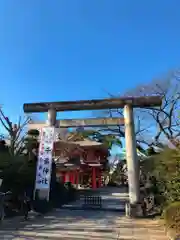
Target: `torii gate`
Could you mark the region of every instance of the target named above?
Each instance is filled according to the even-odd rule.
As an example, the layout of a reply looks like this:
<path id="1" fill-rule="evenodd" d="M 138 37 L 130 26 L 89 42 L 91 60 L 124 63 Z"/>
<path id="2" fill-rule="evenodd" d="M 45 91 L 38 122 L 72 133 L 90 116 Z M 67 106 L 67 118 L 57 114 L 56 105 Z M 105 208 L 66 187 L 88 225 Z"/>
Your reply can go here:
<path id="1" fill-rule="evenodd" d="M 89 110 L 112 109 L 124 108 L 124 116 L 125 132 L 126 154 L 126 158 L 127 162 L 128 172 L 129 192 L 130 208 L 138 203 L 140 199 L 139 188 L 139 166 L 137 157 L 135 132 L 134 125 L 133 108 L 140 108 L 160 106 L 162 102 L 162 96 L 152 96 L 148 97 L 140 97 L 118 98 L 104 99 L 84 100 L 74 101 L 52 102 L 30 103 L 25 103 L 23 107 L 25 113 L 42 112 L 48 112 L 48 126 L 56 126 L 56 112 L 66 111 Z"/>

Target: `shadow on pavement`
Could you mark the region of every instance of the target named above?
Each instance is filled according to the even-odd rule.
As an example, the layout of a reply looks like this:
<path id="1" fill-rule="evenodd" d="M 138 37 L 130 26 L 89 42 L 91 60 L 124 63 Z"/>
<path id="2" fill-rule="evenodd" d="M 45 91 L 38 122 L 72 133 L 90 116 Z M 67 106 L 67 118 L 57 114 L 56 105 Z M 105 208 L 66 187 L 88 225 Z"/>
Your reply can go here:
<path id="1" fill-rule="evenodd" d="M 60 211 L 55 211 L 44 216 L 31 218 L 28 222 L 17 221 L 20 219 L 16 218 L 4 222 L 1 227 L 0 234 L 0 240 L 2 235 L 6 239 L 15 239 L 18 235 L 18 239 L 44 239 L 48 238 L 53 239 L 90 239 L 89 236 L 93 236 L 93 239 L 117 239 L 117 234 L 118 233 L 114 232 L 115 220 L 119 215 L 114 213 L 94 211 L 85 211 L 81 210 L 77 211 L 65 210 L 58 210 Z M 114 234 L 115 238 L 112 237 Z"/>

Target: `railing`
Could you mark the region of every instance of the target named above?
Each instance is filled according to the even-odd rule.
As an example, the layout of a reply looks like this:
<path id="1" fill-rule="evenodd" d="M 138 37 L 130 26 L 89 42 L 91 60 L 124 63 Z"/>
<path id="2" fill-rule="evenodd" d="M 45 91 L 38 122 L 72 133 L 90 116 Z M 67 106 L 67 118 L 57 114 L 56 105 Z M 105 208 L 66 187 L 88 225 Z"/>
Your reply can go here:
<path id="1" fill-rule="evenodd" d="M 83 199 L 84 197 L 84 202 L 83 207 L 86 208 L 90 208 L 88 207 L 93 208 L 101 208 L 102 206 L 102 197 L 100 196 L 84 196 Z"/>

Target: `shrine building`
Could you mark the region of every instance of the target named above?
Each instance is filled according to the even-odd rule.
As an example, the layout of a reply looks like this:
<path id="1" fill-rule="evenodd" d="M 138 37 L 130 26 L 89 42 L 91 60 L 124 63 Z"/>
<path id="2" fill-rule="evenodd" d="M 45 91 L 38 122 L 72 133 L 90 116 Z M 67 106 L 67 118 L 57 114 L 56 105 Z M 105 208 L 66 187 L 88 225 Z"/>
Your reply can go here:
<path id="1" fill-rule="evenodd" d="M 62 141 L 57 141 L 55 144 L 55 156 L 57 169 L 57 177 L 63 182 L 70 182 L 78 187 L 85 186 L 95 189 L 102 186 L 103 182 L 103 174 L 106 169 L 108 161 L 109 152 L 106 146 L 101 143 L 87 139 L 83 139 L 83 140 L 71 142 L 71 143 L 66 142 L 62 143 Z"/>
<path id="2" fill-rule="evenodd" d="M 76 188 L 83 188 L 85 187 L 94 189 L 98 188 L 102 186 L 104 181 L 104 174 L 106 171 L 108 163 L 109 151 L 106 145 L 102 143 L 88 139 L 83 138 L 74 132 L 70 137 L 68 132 L 66 130 L 66 136 L 63 136 L 63 140 L 58 134 L 54 143 L 54 151 L 53 155 L 56 165 L 56 174 L 57 180 L 63 182 L 63 183 L 67 182 L 71 182 Z M 40 131 L 40 129 L 45 126 L 40 126 L 40 124 L 29 124 L 28 129 L 36 129 Z"/>

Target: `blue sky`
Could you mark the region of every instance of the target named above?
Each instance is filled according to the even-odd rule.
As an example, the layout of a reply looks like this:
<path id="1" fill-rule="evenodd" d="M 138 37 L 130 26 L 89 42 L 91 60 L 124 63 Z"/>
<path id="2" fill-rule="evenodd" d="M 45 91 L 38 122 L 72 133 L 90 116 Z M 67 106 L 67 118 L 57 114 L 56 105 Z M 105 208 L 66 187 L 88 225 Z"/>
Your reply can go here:
<path id="1" fill-rule="evenodd" d="M 180 0 L 113 0 L 33 0 L 26 1 L 22 0 L 0 0 L 0 78 L 1 84 L 0 101 L 7 115 L 14 121 L 18 115 L 22 113 L 23 102 L 53 101 L 86 99 L 107 97 L 107 92 L 115 94 L 123 92 L 141 83 L 145 83 L 171 70 L 180 66 L 180 16 L 179 12 L 180 6 Z M 82 117 L 87 116 L 86 112 L 74 112 L 70 113 L 62 113 L 60 117 Z"/>

